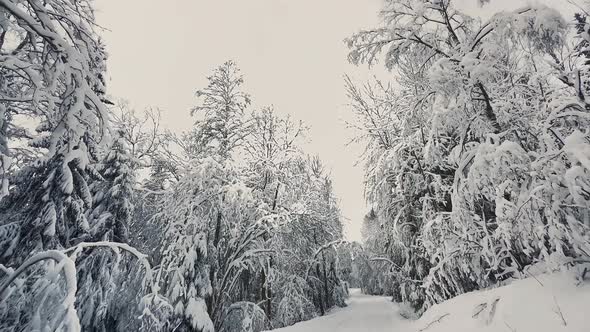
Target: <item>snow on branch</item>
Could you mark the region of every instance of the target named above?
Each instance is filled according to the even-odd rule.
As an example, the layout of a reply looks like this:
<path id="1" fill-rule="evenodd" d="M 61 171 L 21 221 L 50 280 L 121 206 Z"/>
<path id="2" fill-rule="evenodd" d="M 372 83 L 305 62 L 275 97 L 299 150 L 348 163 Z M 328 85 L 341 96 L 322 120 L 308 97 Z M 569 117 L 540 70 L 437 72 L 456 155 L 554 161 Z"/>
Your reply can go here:
<path id="1" fill-rule="evenodd" d="M 56 273 L 63 272 L 66 284 L 66 296 L 62 302 L 65 315 L 61 313 L 56 313 L 55 317 L 62 317 L 61 321 L 54 320 L 52 326 L 53 332 L 63 325 L 61 324 L 66 324 L 67 330 L 71 332 L 81 331 L 80 323 L 75 306 L 77 287 L 77 282 L 75 262 L 63 252 L 55 250 L 51 250 L 37 254 L 27 260 L 15 271 L 9 275 L 7 280 L 0 286 L 0 297 L 4 293 L 13 281 L 14 281 L 30 267 L 39 262 L 46 260 L 52 260 L 56 262 Z"/>
<path id="2" fill-rule="evenodd" d="M 102 241 L 98 242 L 84 242 L 63 251 L 64 253 L 73 252 L 72 259 L 75 260 L 78 254 L 83 250 L 89 248 L 95 248 L 97 247 L 110 249 L 118 255 L 120 254 L 120 249 L 128 252 L 137 258 L 142 264 L 145 270 L 146 275 L 144 280 L 144 284 L 147 283 L 150 287 L 153 293 L 157 293 L 159 289 L 157 285 L 153 279 L 153 272 L 150 264 L 147 258 L 148 256 L 140 252 L 136 249 L 125 243 L 112 242 L 106 241 Z"/>
<path id="3" fill-rule="evenodd" d="M 323 251 L 333 247 L 335 248 L 341 245 L 341 244 L 345 244 L 349 243 L 349 241 L 342 239 L 338 239 L 340 240 L 335 240 L 323 245 L 316 250 L 313 257 L 314 257 L 314 259 Z"/>
<path id="4" fill-rule="evenodd" d="M 28 269 L 37 263 L 47 260 L 56 262 L 52 270 L 57 274 L 63 272 L 66 288 L 66 295 L 62 303 L 62 308 L 57 308 L 58 311 L 52 314 L 50 318 L 52 322 L 45 322 L 48 326 L 52 326 L 52 331 L 59 330 L 63 327 L 68 331 L 81 331 L 80 320 L 75 306 L 78 284 L 77 275 L 76 260 L 78 255 L 82 250 L 90 248 L 104 248 L 112 250 L 115 254 L 119 255 L 121 250 L 128 252 L 137 258 L 142 264 L 145 270 L 146 275 L 144 279 L 144 285 L 149 284 L 153 297 L 158 295 L 158 286 L 153 282 L 152 273 L 152 269 L 147 259 L 147 256 L 127 244 L 103 241 L 101 242 L 85 242 L 64 250 L 52 250 L 39 253 L 29 258 L 17 269 L 13 272 L 4 266 L 2 270 L 8 277 L 0 287 L 0 297 L 19 276 L 23 275 Z M 43 296 L 39 308 L 42 308 L 47 299 L 49 292 L 55 287 L 44 287 L 43 292 L 48 294 Z M 55 278 L 49 278 L 49 282 L 55 282 Z M 44 324 L 42 321 L 37 324 Z M 71 253 L 70 257 L 67 253 Z"/>

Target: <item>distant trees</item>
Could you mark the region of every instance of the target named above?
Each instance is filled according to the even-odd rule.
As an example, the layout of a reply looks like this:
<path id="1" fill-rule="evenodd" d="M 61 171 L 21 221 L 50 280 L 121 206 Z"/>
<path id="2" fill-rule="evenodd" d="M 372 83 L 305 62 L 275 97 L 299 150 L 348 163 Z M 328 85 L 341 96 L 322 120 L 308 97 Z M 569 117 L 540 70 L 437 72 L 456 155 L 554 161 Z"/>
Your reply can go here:
<path id="1" fill-rule="evenodd" d="M 485 23 L 463 14 L 449 1 L 396 1 L 386 1 L 383 12 L 384 26 L 359 33 L 348 39 L 351 62 L 372 64 L 384 58 L 386 67 L 397 75 L 391 86 L 376 80 L 359 89 L 351 80 L 346 81 L 353 111 L 359 120 L 354 123 L 367 148 L 366 159 L 367 198 L 374 207 L 375 215 L 365 220 L 365 240 L 370 254 L 388 264 L 382 271 L 393 279 L 395 297 L 421 311 L 433 304 L 470 290 L 482 288 L 506 278 L 525 274 L 528 266 L 542 262 L 553 268 L 588 259 L 590 252 L 588 221 L 588 169 L 582 156 L 590 147 L 587 129 L 588 117 L 585 93 L 585 56 L 583 52 L 570 52 L 570 33 L 584 33 L 580 25 L 572 32 L 558 12 L 543 6 L 531 6 L 512 12 L 498 13 Z M 574 47 L 583 50 L 585 41 L 582 37 Z"/>
<path id="2" fill-rule="evenodd" d="M 333 254 L 323 253 L 313 256 L 313 250 L 342 237 L 342 228 L 329 181 L 318 159 L 308 159 L 297 144 L 305 134 L 305 125 L 279 116 L 270 107 L 254 112 L 248 110 L 250 97 L 239 89 L 244 80 L 233 62 L 227 62 L 215 70 L 206 89 L 199 90 L 200 104 L 193 109 L 197 120 L 192 130 L 178 139 L 188 161 L 179 171 L 178 182 L 174 182 L 154 218 L 168 227 L 163 256 L 164 271 L 176 271 L 168 276 L 163 271 L 163 287 L 172 301 L 182 326 L 204 331 L 213 329 L 221 331 L 253 331 L 291 324 L 314 316 L 318 310 L 322 314 L 335 304 L 343 305 L 342 294 L 334 293 L 334 287 L 341 287 Z M 303 222 L 311 223 L 306 227 L 298 224 Z M 315 237 L 309 239 L 311 228 Z M 309 238 L 303 243 L 301 235 Z"/>

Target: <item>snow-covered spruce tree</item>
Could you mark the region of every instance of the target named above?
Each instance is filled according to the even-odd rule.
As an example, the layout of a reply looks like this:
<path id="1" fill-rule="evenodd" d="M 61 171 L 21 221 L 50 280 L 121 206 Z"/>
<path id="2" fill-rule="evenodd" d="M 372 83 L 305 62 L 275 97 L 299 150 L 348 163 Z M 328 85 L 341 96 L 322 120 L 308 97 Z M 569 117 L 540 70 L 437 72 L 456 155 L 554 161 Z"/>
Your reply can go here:
<path id="1" fill-rule="evenodd" d="M 12 174 L 11 193 L 2 200 L 2 212 L 11 214 L 13 218 L 2 218 L 20 223 L 21 237 L 16 250 L 10 257 L 11 263 L 20 263 L 31 251 L 69 246 L 90 229 L 84 213 L 92 203 L 88 188 L 88 169 L 96 159 L 93 154 L 103 146 L 108 137 L 108 113 L 100 97 L 103 92 L 102 77 L 105 55 L 101 44 L 93 31 L 94 24 L 91 3 L 84 1 L 74 3 L 59 0 L 44 2 L 34 0 L 15 3 L 9 0 L 0 2 L 3 18 L 2 35 L 10 34 L 12 43 L 2 38 L 2 68 L 5 84 L 2 92 L 5 111 L 11 115 L 8 119 L 19 116 L 29 117 L 39 124 L 36 135 L 24 135 L 33 148 L 41 148 L 41 156 Z M 18 126 L 13 121 L 7 127 Z"/>
<path id="2" fill-rule="evenodd" d="M 414 251 L 410 257 L 422 257 L 430 263 L 410 262 L 409 266 L 427 294 L 416 294 L 428 305 L 472 289 L 486 286 L 510 276 L 519 276 L 528 265 L 541 261 L 562 265 L 587 256 L 588 232 L 585 222 L 588 206 L 584 193 L 586 184 L 579 151 L 586 147 L 580 130 L 586 123 L 583 68 L 578 67 L 576 57 L 564 56 L 566 24 L 556 11 L 542 6 L 527 7 L 514 12 L 500 13 L 484 24 L 459 12 L 450 1 L 411 1 L 397 0 L 385 2 L 383 27 L 358 34 L 349 39 L 350 59 L 353 63 L 374 63 L 383 52 L 386 66 L 398 74 L 397 84 L 401 87 L 393 96 L 373 98 L 370 90 L 363 99 L 353 92 L 354 110 L 366 120 L 377 116 L 379 121 L 364 126 L 363 131 L 369 134 L 368 185 L 370 202 L 376 206 L 382 227 L 390 230 L 378 241 L 386 245 L 374 254 L 381 255 L 388 248 L 400 247 L 407 235 L 411 235 Z M 383 145 L 382 127 L 393 136 L 392 144 Z M 559 188 L 560 194 L 549 194 L 548 188 Z"/>
<path id="3" fill-rule="evenodd" d="M 104 241 L 127 242 L 128 234 L 128 224 L 132 218 L 133 210 L 133 200 L 135 181 L 135 175 L 133 169 L 133 161 L 126 141 L 120 132 L 118 137 L 114 142 L 99 168 L 99 172 L 104 180 L 94 184 L 90 189 L 94 194 L 93 209 L 88 217 L 92 222 L 90 233 L 94 241 Z"/>
<path id="4" fill-rule="evenodd" d="M 0 263 L 8 267 L 7 271 L 15 270 L 19 277 L 16 288 L 11 284 L 6 284 L 12 291 L 2 294 L 2 329 L 12 329 L 16 326 L 33 329 L 45 324 L 52 324 L 58 330 L 74 329 L 78 326 L 73 306 L 76 287 L 75 272 L 72 261 L 57 252 L 38 254 L 33 263 L 52 259 L 60 263 L 56 270 L 50 265 L 24 265 L 22 270 L 17 269 L 33 253 L 51 249 L 64 249 L 76 243 L 88 233 L 89 226 L 85 213 L 91 205 L 87 173 L 96 159 L 93 153 L 101 148 L 108 139 L 108 116 L 101 97 L 103 91 L 102 76 L 105 54 L 94 30 L 92 6 L 88 1 L 0 1 L 0 57 L 2 113 L 2 172 L 3 196 L 0 202 L 0 228 L 2 252 Z M 31 133 L 19 124 L 24 119 L 39 125 L 35 133 Z M 19 142 L 24 148 L 6 150 L 6 142 Z M 4 285 L 9 282 L 12 275 L 3 273 L 0 282 Z M 58 303 L 62 301 L 69 311 L 66 316 Z M 66 280 L 65 291 L 60 276 L 62 272 Z M 18 167 L 8 168 L 12 161 L 21 161 L 13 164 Z"/>
<path id="5" fill-rule="evenodd" d="M 0 1 L 0 69 L 1 73 L 0 94 L 2 101 L 2 181 L 4 190 L 0 202 L 0 228 L 2 252 L 0 263 L 7 273 L 0 274 L 0 284 L 10 290 L 2 294 L 2 328 L 12 329 L 16 326 L 26 329 L 47 327 L 53 330 L 77 330 L 80 326 L 76 308 L 85 315 L 81 320 L 85 330 L 111 330 L 110 322 L 98 321 L 110 305 L 111 296 L 106 294 L 115 292 L 113 280 L 117 264 L 103 271 L 104 264 L 120 261 L 118 252 L 122 245 L 101 244 L 110 251 L 105 255 L 98 249 L 89 249 L 81 242 L 101 239 L 124 240 L 129 207 L 124 196 L 130 194 L 123 163 L 114 165 L 101 175 L 100 161 L 110 147 L 109 113 L 105 106 L 103 78 L 106 53 L 95 31 L 92 1 L 31 0 L 23 1 Z M 32 124 L 37 126 L 33 133 L 27 129 Z M 120 305 L 135 305 L 124 300 Z"/>
<path id="6" fill-rule="evenodd" d="M 251 102 L 249 95 L 241 91 L 241 86 L 244 81 L 239 69 L 233 61 L 228 61 L 214 70 L 213 74 L 208 77 L 208 86 L 198 91 L 199 104 L 193 108 L 191 114 L 197 118 L 192 135 L 193 145 L 197 146 L 199 151 L 205 155 L 216 155 L 222 158 L 229 158 L 233 150 L 242 144 L 243 138 L 249 134 L 245 111 Z"/>
<path id="7" fill-rule="evenodd" d="M 217 195 L 218 186 L 214 184 L 215 179 L 210 176 L 201 178 L 202 171 L 193 173 L 181 179 L 165 197 L 161 203 L 161 215 L 155 215 L 159 222 L 168 224 L 163 252 L 162 267 L 160 271 L 164 291 L 173 306 L 178 322 L 173 324 L 183 330 L 214 331 L 213 323 L 210 318 L 205 300 L 212 292 L 209 276 L 207 229 L 210 221 L 206 219 L 211 210 L 211 203 L 208 199 L 209 194 L 214 200 Z M 209 171 L 203 164 L 204 171 Z"/>
<path id="8" fill-rule="evenodd" d="M 133 297 L 141 295 L 141 279 L 144 271 L 136 269 L 134 265 L 134 259 L 126 256 L 115 255 L 109 250 L 97 249 L 83 253 L 82 258 L 78 266 L 79 292 L 78 301 L 80 309 L 81 323 L 84 329 L 90 331 L 113 331 L 119 328 L 120 320 L 126 321 L 126 307 L 136 308 L 137 300 Z M 97 165 L 97 169 L 102 179 L 91 184 L 89 189 L 93 194 L 92 210 L 86 215 L 90 225 L 89 235 L 86 241 L 96 242 L 101 241 L 126 243 L 128 239 L 128 228 L 133 216 L 133 195 L 135 183 L 135 176 L 133 170 L 133 163 L 123 135 L 119 131 L 118 135 L 101 164 Z M 123 286 L 127 286 L 125 290 L 116 290 Z"/>

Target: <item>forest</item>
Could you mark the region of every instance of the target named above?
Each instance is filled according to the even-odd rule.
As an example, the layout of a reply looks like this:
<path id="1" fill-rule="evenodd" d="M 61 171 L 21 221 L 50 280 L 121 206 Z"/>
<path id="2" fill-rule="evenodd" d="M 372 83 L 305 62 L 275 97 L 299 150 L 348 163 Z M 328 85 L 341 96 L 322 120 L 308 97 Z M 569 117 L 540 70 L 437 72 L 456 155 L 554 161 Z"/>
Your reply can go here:
<path id="1" fill-rule="evenodd" d="M 390 79 L 359 81 L 347 76 L 343 80 L 353 120 L 347 123 L 353 142 L 363 147 L 365 197 L 369 210 L 362 221 L 362 243 L 348 240 L 331 173 L 322 157 L 305 151 L 309 127 L 297 117 L 278 112 L 274 106 L 255 107 L 243 83 L 257 73 L 241 73 L 237 61 L 221 59 L 206 78 L 207 85 L 197 86 L 190 130 L 174 132 L 162 127 L 163 112 L 156 107 L 138 110 L 124 99 L 112 97 L 108 89 L 107 46 L 101 37 L 93 0 L 0 0 L 0 331 L 146 331 L 257 332 L 281 328 L 329 314 L 334 308 L 346 307 L 351 288 L 360 288 L 363 294 L 385 296 L 404 307 L 404 316 L 417 318 L 437 304 L 469 292 L 505 285 L 513 280 L 534 277 L 536 272 L 571 271 L 580 284 L 588 283 L 590 263 L 590 24 L 587 20 L 590 3 L 579 4 L 574 17 L 566 17 L 557 9 L 534 3 L 515 11 L 502 11 L 485 20 L 462 13 L 451 0 L 382 0 L 381 25 L 357 32 L 345 40 L 350 64 L 384 68 Z"/>

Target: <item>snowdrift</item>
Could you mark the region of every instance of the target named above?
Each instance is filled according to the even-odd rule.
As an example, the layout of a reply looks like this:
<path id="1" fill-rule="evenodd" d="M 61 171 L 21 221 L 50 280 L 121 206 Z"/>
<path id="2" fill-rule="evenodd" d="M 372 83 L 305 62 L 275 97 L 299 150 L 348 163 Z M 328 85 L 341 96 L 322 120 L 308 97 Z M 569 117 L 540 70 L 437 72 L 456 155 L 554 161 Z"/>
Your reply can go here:
<path id="1" fill-rule="evenodd" d="M 574 273 L 570 271 L 551 274 L 545 274 L 513 282 L 506 286 L 464 294 L 432 307 L 416 322 L 413 331 L 446 332 L 558 332 L 564 331 L 579 332 L 590 332 L 590 282 L 580 282 L 575 279 Z"/>

